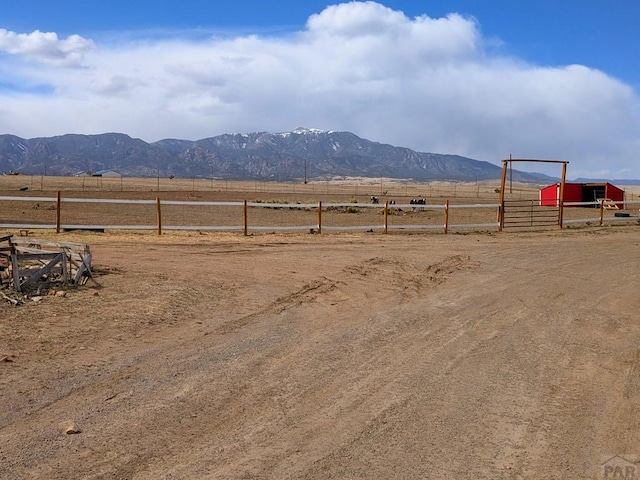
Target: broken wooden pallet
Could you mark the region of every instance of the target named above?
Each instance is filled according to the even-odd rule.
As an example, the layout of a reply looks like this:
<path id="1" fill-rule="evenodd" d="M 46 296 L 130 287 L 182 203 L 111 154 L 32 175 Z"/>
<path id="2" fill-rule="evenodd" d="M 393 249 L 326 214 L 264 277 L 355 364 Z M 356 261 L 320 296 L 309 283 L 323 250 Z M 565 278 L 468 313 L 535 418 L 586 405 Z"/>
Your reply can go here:
<path id="1" fill-rule="evenodd" d="M 36 290 L 40 291 L 56 284 L 64 286 L 75 286 L 84 285 L 88 279 L 92 277 L 91 266 L 92 256 L 89 246 L 84 244 L 48 241 L 27 237 L 16 237 L 12 235 L 0 238 L 0 285 L 7 283 L 18 293 L 25 293 Z"/>

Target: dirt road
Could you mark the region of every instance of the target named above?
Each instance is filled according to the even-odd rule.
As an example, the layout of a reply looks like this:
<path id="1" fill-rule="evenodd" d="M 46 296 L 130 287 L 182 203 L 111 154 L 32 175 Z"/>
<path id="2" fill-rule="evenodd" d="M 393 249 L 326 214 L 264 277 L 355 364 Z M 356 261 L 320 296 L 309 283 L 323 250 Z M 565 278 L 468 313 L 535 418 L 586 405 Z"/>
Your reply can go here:
<path id="1" fill-rule="evenodd" d="M 637 227 L 619 229 L 519 234 L 430 235 L 266 235 L 246 238 L 233 235 L 113 235 L 64 238 L 91 244 L 99 288 L 88 287 L 18 307 L 2 306 L 0 317 L 0 478 L 25 479 L 245 479 L 249 478 L 548 479 L 601 478 L 605 461 L 615 455 L 640 455 L 640 237 Z M 64 433 L 70 423 L 81 433 Z"/>

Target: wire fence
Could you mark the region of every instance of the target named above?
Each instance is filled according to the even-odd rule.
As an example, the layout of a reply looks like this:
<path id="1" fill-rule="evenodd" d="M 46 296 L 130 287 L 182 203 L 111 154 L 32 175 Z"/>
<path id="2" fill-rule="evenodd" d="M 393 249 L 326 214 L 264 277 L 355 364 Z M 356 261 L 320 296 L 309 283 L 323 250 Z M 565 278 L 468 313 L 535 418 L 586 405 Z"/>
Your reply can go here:
<path id="1" fill-rule="evenodd" d="M 320 195 L 327 197 L 346 195 L 356 197 L 366 195 L 372 195 L 409 198 L 414 197 L 471 198 L 487 199 L 495 197 L 495 190 L 500 184 L 494 180 L 479 180 L 475 182 L 446 182 L 442 181 L 406 182 L 384 178 L 315 180 L 304 183 L 255 180 L 238 181 L 214 178 L 175 178 L 163 177 L 151 178 L 129 177 L 67 177 L 30 175 L 0 176 L 0 190 L 6 191 L 23 189 L 30 192 L 54 192 L 58 191 L 77 192 L 192 192 L 196 193 L 219 192 L 232 193 L 293 195 L 314 197 Z M 513 189 L 513 193 L 520 197 L 528 195 L 529 188 L 521 185 Z"/>

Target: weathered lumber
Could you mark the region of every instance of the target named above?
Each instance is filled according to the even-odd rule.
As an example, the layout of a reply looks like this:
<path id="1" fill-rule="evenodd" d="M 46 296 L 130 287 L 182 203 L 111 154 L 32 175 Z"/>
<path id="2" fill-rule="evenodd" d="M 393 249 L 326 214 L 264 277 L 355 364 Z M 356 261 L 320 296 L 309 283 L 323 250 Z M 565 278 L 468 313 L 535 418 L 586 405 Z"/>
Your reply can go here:
<path id="1" fill-rule="evenodd" d="M 0 296 L 1 296 L 6 300 L 11 303 L 11 304 L 16 305 L 20 302 L 19 301 L 15 299 L 8 296 L 2 292 L 0 290 Z"/>
<path id="2" fill-rule="evenodd" d="M 61 282 L 65 285 L 71 284 L 77 286 L 86 282 L 87 278 L 91 278 L 99 286 L 93 279 L 91 271 L 91 253 L 88 245 L 40 240 L 28 237 L 18 238 L 9 236 L 0 238 L 1 242 L 8 242 L 8 246 L 4 246 L 0 252 L 0 259 L 4 259 L 11 272 L 14 290 L 18 293 L 39 288 L 46 283 L 55 282 Z"/>
<path id="3" fill-rule="evenodd" d="M 30 286 L 35 285 L 36 281 L 42 277 L 50 272 L 54 266 L 65 260 L 65 254 L 62 252 L 56 256 L 47 264 L 43 267 L 38 269 L 34 269 L 33 273 L 26 278 L 20 285 L 20 289 L 21 291 Z"/>

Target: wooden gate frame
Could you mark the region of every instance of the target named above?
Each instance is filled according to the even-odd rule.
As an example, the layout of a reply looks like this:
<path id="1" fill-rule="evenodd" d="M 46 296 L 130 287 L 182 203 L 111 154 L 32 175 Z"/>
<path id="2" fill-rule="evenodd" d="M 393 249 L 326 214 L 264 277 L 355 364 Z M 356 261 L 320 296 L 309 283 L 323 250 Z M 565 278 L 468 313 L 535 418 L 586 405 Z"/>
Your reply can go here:
<path id="1" fill-rule="evenodd" d="M 559 228 L 563 229 L 563 209 L 565 185 L 567 166 L 569 163 L 568 161 L 554 160 L 526 159 L 516 159 L 511 158 L 502 160 L 503 165 L 502 170 L 500 193 L 499 212 L 499 231 L 503 231 L 505 220 L 505 199 L 504 201 L 506 178 L 507 170 L 512 162 L 552 163 L 562 164 L 562 170 L 558 205 L 559 209 Z"/>

